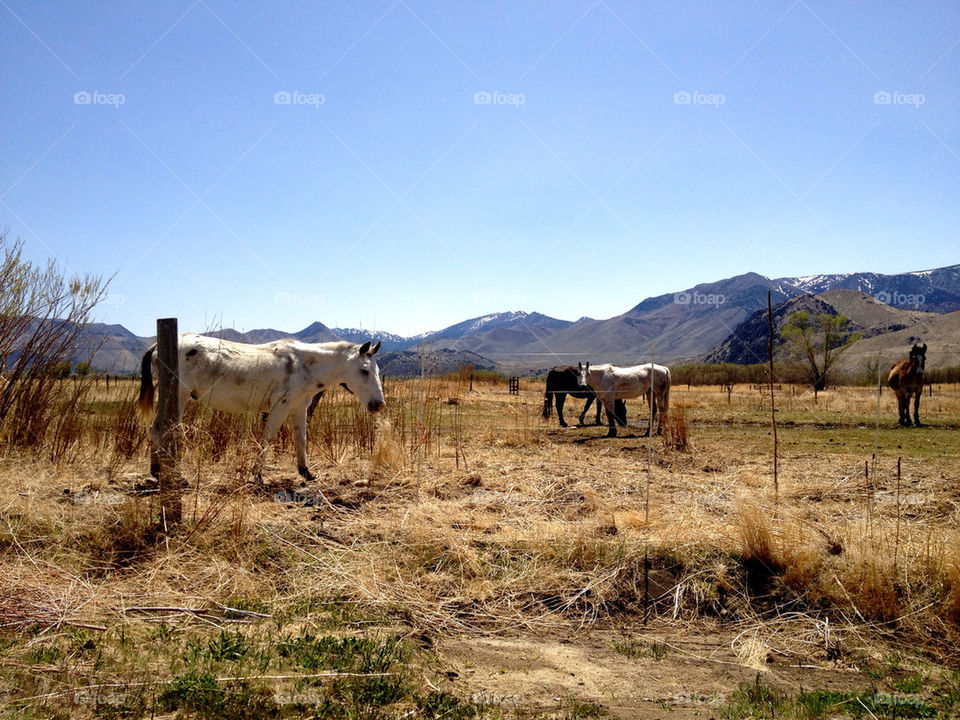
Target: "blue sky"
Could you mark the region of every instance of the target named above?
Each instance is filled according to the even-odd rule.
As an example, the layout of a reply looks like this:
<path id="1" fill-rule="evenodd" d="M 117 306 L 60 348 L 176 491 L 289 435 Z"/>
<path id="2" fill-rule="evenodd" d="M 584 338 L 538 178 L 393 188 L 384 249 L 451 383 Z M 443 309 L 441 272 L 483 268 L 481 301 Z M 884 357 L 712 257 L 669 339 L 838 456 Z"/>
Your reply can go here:
<path id="1" fill-rule="evenodd" d="M 97 316 L 148 336 L 157 317 L 177 316 L 182 330 L 217 327 L 299 329 L 313 322 L 414 334 L 494 311 L 533 310 L 564 319 L 614 316 L 650 296 L 754 270 L 771 277 L 852 271 L 901 272 L 960 262 L 960 7 L 955 3 L 836 3 L 832 2 L 640 3 L 607 0 L 561 3 L 362 2 L 240 3 L 211 0 L 136 3 L 0 1 L 0 80 L 4 101 L 0 121 L 0 225 L 24 241 L 30 259 L 55 258 L 67 272 L 113 275 L 110 297 Z"/>

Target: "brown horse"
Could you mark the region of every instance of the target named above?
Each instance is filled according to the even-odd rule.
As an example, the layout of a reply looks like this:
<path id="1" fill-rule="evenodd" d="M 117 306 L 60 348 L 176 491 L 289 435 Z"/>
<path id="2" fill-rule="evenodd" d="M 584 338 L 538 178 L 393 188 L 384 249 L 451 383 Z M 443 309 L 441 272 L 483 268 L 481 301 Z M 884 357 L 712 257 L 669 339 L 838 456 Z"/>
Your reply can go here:
<path id="1" fill-rule="evenodd" d="M 888 378 L 888 385 L 897 395 L 899 414 L 899 424 L 905 426 L 911 426 L 909 407 L 911 395 L 914 400 L 914 423 L 918 428 L 921 424 L 918 415 L 918 409 L 924 383 L 925 354 L 927 349 L 927 344 L 920 346 L 915 344 L 911 349 L 909 359 L 900 360 L 894 363 Z"/>

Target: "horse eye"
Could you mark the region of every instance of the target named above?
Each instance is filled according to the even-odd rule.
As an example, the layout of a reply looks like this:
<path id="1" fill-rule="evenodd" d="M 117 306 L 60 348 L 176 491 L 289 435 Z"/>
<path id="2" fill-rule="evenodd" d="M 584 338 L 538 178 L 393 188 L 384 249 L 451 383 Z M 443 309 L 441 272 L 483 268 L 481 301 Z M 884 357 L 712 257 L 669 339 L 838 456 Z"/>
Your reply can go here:
<path id="1" fill-rule="evenodd" d="M 361 370 L 361 374 L 365 376 L 368 376 L 370 373 L 369 369 L 363 368 Z"/>

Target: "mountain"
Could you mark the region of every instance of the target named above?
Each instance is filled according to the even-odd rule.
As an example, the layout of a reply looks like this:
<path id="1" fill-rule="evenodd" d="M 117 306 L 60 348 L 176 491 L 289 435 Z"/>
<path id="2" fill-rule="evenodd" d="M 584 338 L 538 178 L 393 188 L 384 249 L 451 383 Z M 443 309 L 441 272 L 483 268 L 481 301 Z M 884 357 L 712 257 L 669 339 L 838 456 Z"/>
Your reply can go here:
<path id="1" fill-rule="evenodd" d="M 388 352 L 409 347 L 411 339 L 390 333 L 381 331 L 373 331 L 351 328 L 333 328 L 331 331 L 335 336 L 343 340 L 361 344 L 369 340 L 377 341 L 378 339 L 382 343 L 380 352 Z"/>
<path id="2" fill-rule="evenodd" d="M 539 313 L 516 311 L 491 314 L 470 319 L 426 335 L 409 346 L 422 341 L 427 347 L 470 351 L 498 361 L 508 361 L 515 358 L 519 348 L 530 347 L 546 349 L 545 340 L 556 332 L 574 324 L 569 321 L 556 319 Z"/>
<path id="3" fill-rule="evenodd" d="M 81 343 L 72 360 L 74 364 L 83 361 L 91 361 L 92 366 L 99 370 L 116 373 L 139 372 L 141 358 L 146 348 L 153 342 L 153 338 L 144 338 L 138 337 L 121 325 L 94 323 L 86 327 L 81 336 Z"/>
<path id="4" fill-rule="evenodd" d="M 814 295 L 864 329 L 864 342 L 876 335 L 894 334 L 924 322 L 949 332 L 950 323 L 933 322 L 931 316 L 960 312 L 960 265 L 899 274 L 853 273 L 770 279 L 752 272 L 645 299 L 620 315 L 605 319 L 582 318 L 572 323 L 535 312 L 504 312 L 478 316 L 436 331 L 413 337 L 345 328 L 329 328 L 319 321 L 294 334 L 267 328 L 242 333 L 228 328 L 211 334 L 231 340 L 259 343 L 292 336 L 307 342 L 382 339 L 384 352 L 412 350 L 422 343 L 431 353 L 446 350 L 471 352 L 497 362 L 503 371 L 524 372 L 584 360 L 632 364 L 649 360 L 652 346 L 657 360 L 673 363 L 709 357 L 753 358 L 759 351 L 750 343 L 751 329 L 737 329 L 755 313 L 766 310 L 768 290 L 776 306 L 793 297 Z M 104 343 L 94 362 L 96 367 L 113 371 L 137 371 L 141 352 L 153 341 L 149 338 L 138 338 L 119 326 L 92 325 L 88 330 L 88 348 Z M 727 339 L 742 332 L 746 339 Z"/>
<path id="5" fill-rule="evenodd" d="M 605 361 L 630 365 L 649 359 L 652 345 L 655 357 L 669 363 L 695 360 L 727 340 L 754 312 L 766 310 L 768 289 L 775 305 L 798 295 L 852 289 L 870 297 L 879 305 L 906 312 L 951 313 L 960 309 L 960 264 L 944 268 L 893 275 L 865 273 L 770 279 L 756 273 L 748 273 L 716 282 L 700 284 L 680 292 L 648 298 L 621 315 L 604 320 L 581 320 L 563 329 L 540 337 L 537 342 L 515 347 L 510 357 L 491 355 L 515 371 L 527 367 L 543 367 L 547 364 L 575 364 L 578 360 Z M 856 322 L 852 312 L 842 311 Z M 755 350 L 740 349 L 754 356 Z M 767 357 L 764 340 L 762 357 Z M 909 323 L 902 319 L 890 323 Z"/>
<path id="6" fill-rule="evenodd" d="M 574 364 L 584 360 L 629 365 L 649 360 L 653 343 L 655 357 L 666 362 L 693 359 L 724 340 L 740 322 L 753 312 L 766 306 L 767 291 L 772 290 L 776 303 L 786 298 L 788 294 L 774 288 L 769 279 L 755 273 L 749 273 L 729 279 L 698 285 L 685 291 L 649 298 L 622 314 L 605 320 L 584 319 L 517 348 L 506 362 L 510 366 L 518 369 L 524 366 L 543 367 L 547 364 Z"/>
<path id="7" fill-rule="evenodd" d="M 569 321 L 560 320 L 537 313 L 529 313 L 520 311 L 497 313 L 473 318 L 448 327 L 436 332 L 427 334 L 423 339 L 427 342 L 435 342 L 442 339 L 460 339 L 496 330 L 511 330 L 532 327 L 538 327 L 546 329 L 558 329 L 571 325 Z"/>
<path id="8" fill-rule="evenodd" d="M 960 264 L 942 268 L 891 275 L 871 273 L 861 273 L 782 278 L 773 281 L 774 285 L 780 286 L 789 294 L 804 292 L 816 295 L 836 289 L 858 290 L 894 307 L 921 309 L 928 312 L 948 313 L 960 310 Z"/>

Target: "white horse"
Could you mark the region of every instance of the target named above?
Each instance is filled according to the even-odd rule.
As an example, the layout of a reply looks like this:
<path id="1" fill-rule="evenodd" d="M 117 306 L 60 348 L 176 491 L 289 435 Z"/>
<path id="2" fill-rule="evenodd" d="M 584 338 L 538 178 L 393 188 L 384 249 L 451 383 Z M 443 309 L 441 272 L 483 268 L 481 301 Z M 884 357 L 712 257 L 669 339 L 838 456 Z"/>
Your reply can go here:
<path id="1" fill-rule="evenodd" d="M 616 437 L 615 400 L 635 398 L 644 395 L 651 404 L 654 418 L 659 413 L 657 433 L 661 432 L 663 420 L 668 411 L 670 386 L 671 382 L 670 370 L 665 366 L 649 363 L 642 365 L 623 367 L 606 364 L 591 367 L 588 361 L 585 366 L 578 362 L 579 373 L 578 380 L 581 387 L 589 387 L 593 389 L 605 408 L 609 425 L 608 437 Z M 650 433 L 649 427 L 646 434 Z"/>
<path id="2" fill-rule="evenodd" d="M 256 345 L 232 342 L 185 332 L 179 336 L 179 403 L 181 414 L 187 400 L 191 398 L 214 410 L 237 413 L 253 410 L 265 414 L 260 453 L 253 472 L 260 477 L 268 443 L 275 437 L 286 419 L 291 419 L 299 474 L 309 480 L 313 478 L 307 466 L 306 451 L 307 407 L 314 396 L 335 385 L 343 386 L 374 414 L 385 406 L 378 366 L 373 358 L 381 344 L 338 342 L 313 344 L 287 339 Z M 140 412 L 146 418 L 153 412 L 154 390 L 151 370 L 157 363 L 154 344 L 144 354 L 141 366 Z M 159 439 L 151 427 L 151 446 L 157 448 Z M 152 458 L 151 473 L 156 476 L 159 469 Z"/>

